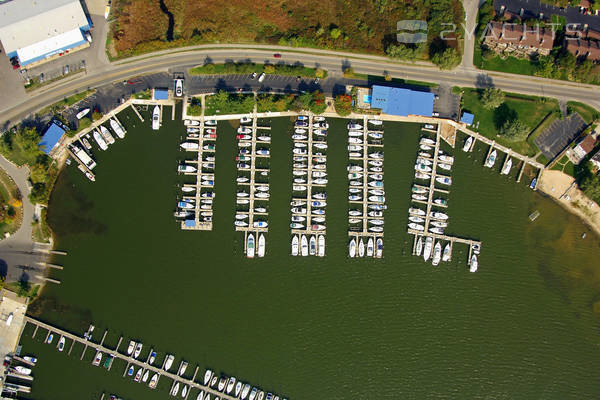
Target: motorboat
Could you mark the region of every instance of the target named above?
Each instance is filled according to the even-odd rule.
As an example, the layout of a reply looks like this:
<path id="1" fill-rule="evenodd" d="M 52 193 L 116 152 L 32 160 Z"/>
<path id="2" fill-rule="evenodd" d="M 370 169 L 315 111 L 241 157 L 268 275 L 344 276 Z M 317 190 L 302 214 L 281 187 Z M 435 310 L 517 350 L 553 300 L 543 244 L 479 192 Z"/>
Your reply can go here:
<path id="1" fill-rule="evenodd" d="M 363 137 L 363 133 L 362 131 L 358 131 L 354 130 L 355 131 L 349 131 L 348 134 L 349 137 Z"/>
<path id="2" fill-rule="evenodd" d="M 441 162 L 448 164 L 453 164 L 454 160 L 454 157 L 448 155 L 442 154 L 440 155 L 438 155 L 438 160 Z"/>
<path id="3" fill-rule="evenodd" d="M 368 177 L 369 179 L 374 180 L 383 180 L 383 174 L 377 173 L 373 173 L 375 174 L 369 174 Z"/>
<path id="4" fill-rule="evenodd" d="M 296 154 L 300 154 L 304 155 L 307 154 L 307 150 L 303 148 L 299 148 L 297 147 L 293 149 L 293 153 Z"/>
<path id="5" fill-rule="evenodd" d="M 383 172 L 383 168 L 379 167 L 369 167 L 369 171 L 372 172 L 376 172 L 380 173 Z"/>
<path id="6" fill-rule="evenodd" d="M 244 163 L 237 163 L 236 166 L 239 169 L 250 169 L 250 164 Z M 214 168 L 214 164 L 212 164 L 213 169 Z M 205 167 L 204 165 L 203 163 L 203 167 Z"/>
<path id="7" fill-rule="evenodd" d="M 352 145 L 348 145 L 347 148 L 348 151 L 353 152 L 362 150 L 362 146 L 361 145 L 351 144 Z M 360 156 L 361 155 L 357 156 L 360 157 Z"/>
<path id="8" fill-rule="evenodd" d="M 215 196 L 216 195 L 212 192 L 205 192 L 201 194 L 201 197 L 204 198 L 214 198 Z"/>
<path id="9" fill-rule="evenodd" d="M 199 143 L 193 142 L 184 142 L 180 144 L 180 148 L 181 147 L 186 150 L 198 150 L 199 148 Z"/>
<path id="10" fill-rule="evenodd" d="M 266 149 L 257 149 L 256 152 L 257 155 L 261 155 L 266 156 L 270 154 L 270 151 Z"/>
<path id="11" fill-rule="evenodd" d="M 324 257 L 325 255 L 325 236 L 323 235 L 318 235 L 318 256 L 320 257 Z M 316 220 L 316 218 L 312 219 L 315 220 Z"/>
<path id="12" fill-rule="evenodd" d="M 418 208 L 409 208 L 409 214 L 421 216 L 425 216 L 426 215 L 426 211 L 423 210 Z"/>
<path id="13" fill-rule="evenodd" d="M 265 192 L 269 190 L 269 187 L 265 185 L 260 185 L 255 187 L 256 191 Z"/>
<path id="14" fill-rule="evenodd" d="M 204 391 L 202 390 L 201 389 L 196 398 L 196 400 L 204 400 Z"/>
<path id="15" fill-rule="evenodd" d="M 250 134 L 252 133 L 252 129 L 248 127 L 244 127 L 240 126 L 237 130 L 238 133 L 241 134 Z"/>
<path id="16" fill-rule="evenodd" d="M 324 201 L 312 201 L 311 204 L 312 207 L 316 207 L 320 208 L 322 207 L 326 207 L 327 203 Z"/>
<path id="17" fill-rule="evenodd" d="M 98 366 L 100 363 L 102 359 L 103 353 L 99 351 L 97 351 L 97 352 L 94 359 L 92 363 L 94 366 Z"/>
<path id="18" fill-rule="evenodd" d="M 432 251 L 433 247 L 433 237 L 429 236 L 426 239 L 424 248 L 423 253 L 424 261 L 426 261 L 427 262 L 431 256 Z"/>
<path id="19" fill-rule="evenodd" d="M 154 107 L 152 117 L 152 129 L 157 131 L 160 127 L 160 118 L 161 110 L 159 106 L 158 105 Z M 194 125 L 199 125 L 199 121 L 197 121 L 198 123 Z"/>
<path id="20" fill-rule="evenodd" d="M 316 122 L 318 123 L 313 123 L 313 128 L 315 128 L 328 129 L 329 127 L 328 123 L 324 122 Z"/>
<path id="21" fill-rule="evenodd" d="M 451 177 L 445 176 L 437 176 L 436 179 L 437 182 L 446 185 L 451 185 L 452 181 Z"/>
<path id="22" fill-rule="evenodd" d="M 103 138 L 108 144 L 112 144 L 115 143 L 115 139 L 114 138 L 110 133 L 108 129 L 102 125 L 100 125 L 99 128 Z"/>
<path id="23" fill-rule="evenodd" d="M 217 384 L 218 378 L 216 375 L 214 377 L 213 375 L 212 381 L 211 379 L 210 386 L 211 388 L 215 388 Z"/>
<path id="24" fill-rule="evenodd" d="M 133 357 L 137 359 L 139 356 L 141 352 L 142 346 L 143 346 L 142 343 L 137 343 L 133 356 Z"/>
<path id="25" fill-rule="evenodd" d="M 235 387 L 236 379 L 235 377 L 231 377 L 228 382 L 226 390 L 226 393 L 229 394 L 233 391 L 234 387 Z"/>
<path id="26" fill-rule="evenodd" d="M 243 385 L 241 381 L 238 381 L 236 384 L 233 397 L 238 398 L 239 395 L 241 391 Z"/>
<path id="27" fill-rule="evenodd" d="M 125 137 L 125 133 L 126 133 L 122 125 L 116 119 L 112 118 L 109 121 L 111 127 L 117 136 L 122 139 Z"/>
<path id="28" fill-rule="evenodd" d="M 424 194 L 429 192 L 429 189 L 421 187 L 413 186 L 412 188 L 412 192 L 416 194 Z"/>
<path id="29" fill-rule="evenodd" d="M 379 211 L 385 210 L 387 209 L 387 205 L 379 203 L 377 204 L 369 204 L 368 207 L 369 209 Z"/>
<path id="30" fill-rule="evenodd" d="M 158 381 L 159 375 L 158 373 L 155 373 L 150 380 L 149 385 L 148 383 L 149 388 L 154 389 L 155 389 Z"/>
<path id="31" fill-rule="evenodd" d="M 385 201 L 385 196 L 376 196 L 372 195 L 368 197 L 368 200 L 372 202 L 377 202 L 384 203 Z"/>
<path id="32" fill-rule="evenodd" d="M 409 220 L 410 222 L 419 223 L 424 223 L 425 221 L 425 219 L 421 217 L 415 216 L 409 216 Z"/>
<path id="33" fill-rule="evenodd" d="M 308 116 L 304 115 L 300 115 L 298 116 L 297 117 L 297 121 L 306 121 L 310 118 Z"/>
<path id="34" fill-rule="evenodd" d="M 478 261 L 476 253 L 471 256 L 470 265 L 470 272 L 476 272 L 478 268 Z"/>
<path id="35" fill-rule="evenodd" d="M 183 361 L 181 364 L 177 373 L 177 375 L 182 376 L 185 372 L 187 368 L 188 364 L 187 362 Z"/>
<path id="36" fill-rule="evenodd" d="M 362 216 L 362 211 L 356 210 L 349 210 L 349 215 L 352 216 Z"/>
<path id="37" fill-rule="evenodd" d="M 26 361 L 35 365 L 37 362 L 37 358 L 35 357 L 29 356 L 25 356 L 22 358 Z"/>
<path id="38" fill-rule="evenodd" d="M 181 173 L 193 173 L 197 171 L 198 170 L 194 167 L 190 165 L 184 164 L 178 166 L 178 172 Z"/>
<path id="39" fill-rule="evenodd" d="M 383 153 L 379 152 L 372 152 L 374 153 L 369 153 L 369 158 L 376 159 L 383 159 L 384 156 Z"/>
<path id="40" fill-rule="evenodd" d="M 433 164 L 432 161 L 429 160 L 425 158 L 417 158 L 416 163 L 417 164 L 422 164 L 430 166 Z"/>
<path id="41" fill-rule="evenodd" d="M 79 120 L 86 116 L 90 111 L 90 108 L 85 108 L 76 114 L 76 118 Z"/>
<path id="42" fill-rule="evenodd" d="M 351 194 L 363 193 L 363 188 L 350 187 L 349 189 L 348 189 Z"/>
<path id="43" fill-rule="evenodd" d="M 363 170 L 363 168 L 357 165 L 349 165 L 347 168 L 348 172 L 362 172 Z"/>
<path id="44" fill-rule="evenodd" d="M 357 137 L 349 137 L 348 139 L 348 143 L 353 144 L 362 144 L 363 142 L 363 140 Z"/>
<path id="45" fill-rule="evenodd" d="M 360 201 L 362 200 L 362 196 L 358 195 L 349 195 L 348 198 L 349 201 Z"/>
<path id="46" fill-rule="evenodd" d="M 314 129 L 313 132 L 314 135 L 321 136 L 326 136 L 327 134 L 327 130 L 319 129 Z"/>
<path id="47" fill-rule="evenodd" d="M 448 171 L 450 171 L 452 166 L 450 164 L 442 163 L 438 163 L 437 166 L 441 169 Z"/>
<path id="48" fill-rule="evenodd" d="M 180 383 L 178 382 L 176 382 L 171 391 L 171 395 L 174 396 L 176 396 L 177 395 L 179 391 Z"/>
<path id="49" fill-rule="evenodd" d="M 309 252 L 309 248 L 308 241 L 305 235 L 301 235 L 301 241 L 300 239 L 301 247 L 301 254 L 303 257 L 308 256 Z"/>
<path id="50" fill-rule="evenodd" d="M 259 141 L 266 142 L 270 142 L 272 137 L 268 136 L 260 135 L 262 136 L 258 136 L 257 139 Z"/>
<path id="51" fill-rule="evenodd" d="M 432 220 L 429 224 L 435 227 L 444 228 L 448 226 L 448 223 L 446 222 L 440 221 L 436 221 Z"/>
<path id="52" fill-rule="evenodd" d="M 384 221 L 380 219 L 369 219 L 368 222 L 369 224 L 378 226 L 382 226 L 384 225 Z"/>
<path id="53" fill-rule="evenodd" d="M 247 397 L 249 393 L 251 387 L 247 382 L 245 385 L 244 383 L 241 393 L 240 398 L 243 400 L 245 400 Z"/>
<path id="54" fill-rule="evenodd" d="M 434 146 L 436 142 L 434 140 L 427 138 L 424 137 L 420 139 L 420 144 L 426 144 L 424 145 Z"/>
<path id="55" fill-rule="evenodd" d="M 174 360 L 174 356 L 169 354 L 166 357 L 164 365 L 164 370 L 167 371 L 171 368 L 172 365 Z"/>
<path id="56" fill-rule="evenodd" d="M 416 170 L 414 177 L 415 175 L 415 179 L 420 179 L 427 180 L 431 178 L 431 175 L 423 172 L 417 171 Z"/>
<path id="57" fill-rule="evenodd" d="M 64 350 L 65 342 L 66 340 L 64 336 L 61 336 L 58 343 L 58 351 L 62 352 Z"/>
<path id="58" fill-rule="evenodd" d="M 142 382 L 144 383 L 148 381 L 150 370 L 146 370 L 143 375 L 142 378 Z"/>
<path id="59" fill-rule="evenodd" d="M 424 163 L 421 163 L 417 162 L 414 167 L 416 171 L 425 172 L 427 173 L 432 172 L 432 168 Z"/>
<path id="60" fill-rule="evenodd" d="M 255 252 L 255 239 L 253 234 L 249 232 L 247 239 L 246 254 L 248 258 L 254 258 Z M 221 390 L 223 389 L 218 389 Z"/>
<path id="61" fill-rule="evenodd" d="M 444 232 L 444 228 L 434 227 L 432 227 L 428 230 L 432 233 L 438 234 L 442 235 Z"/>
<path id="62" fill-rule="evenodd" d="M 380 187 L 380 188 L 384 186 L 383 182 L 381 181 L 370 181 L 368 184 L 368 186 L 373 187 Z"/>
<path id="63" fill-rule="evenodd" d="M 413 223 L 409 223 L 408 226 L 410 229 L 418 231 L 424 231 L 424 226 L 419 224 Z"/>
<path id="64" fill-rule="evenodd" d="M 325 222 L 326 220 L 326 218 L 324 217 L 312 217 L 311 220 L 313 222 L 321 224 Z"/>
<path id="65" fill-rule="evenodd" d="M 307 186 L 303 185 L 293 185 L 292 189 L 294 190 L 292 191 L 305 191 L 307 190 Z"/>
<path id="66" fill-rule="evenodd" d="M 140 382 L 142 377 L 142 375 L 144 371 L 144 369 L 140 367 L 137 372 L 134 378 L 135 383 L 136 382 Z"/>
<path id="67" fill-rule="evenodd" d="M 363 174 L 358 172 L 353 172 L 348 174 L 348 179 L 351 180 L 358 179 L 362 178 Z"/>
<path id="68" fill-rule="evenodd" d="M 311 229 L 315 231 L 322 231 L 326 229 L 325 225 L 319 224 L 313 224 L 312 226 L 311 224 Z"/>
<path id="69" fill-rule="evenodd" d="M 447 206 L 448 203 L 446 199 L 441 198 L 437 198 L 435 199 L 434 200 L 434 204 L 438 205 L 439 206 L 443 206 L 441 207 Z"/>
<path id="70" fill-rule="evenodd" d="M 13 368 L 16 372 L 22 375 L 26 375 L 27 376 L 31 374 L 32 370 L 29 368 L 22 366 L 17 366 Z"/>
<path id="71" fill-rule="evenodd" d="M 128 376 L 133 376 L 134 372 L 134 365 L 132 365 L 128 368 L 127 373 Z"/>
<path id="72" fill-rule="evenodd" d="M 262 207 L 255 207 L 254 210 L 255 213 L 265 213 L 267 212 L 266 208 Z"/>
<path id="73" fill-rule="evenodd" d="M 451 252 L 451 248 L 450 243 L 447 243 L 444 248 L 443 250 L 442 257 L 442 261 L 446 262 L 450 260 Z"/>
<path id="74" fill-rule="evenodd" d="M 351 122 L 347 125 L 347 129 L 350 130 L 359 130 L 363 128 L 362 125 L 355 123 Z"/>
<path id="75" fill-rule="evenodd" d="M 307 136 L 303 134 L 297 133 L 292 135 L 292 139 L 296 141 L 301 140 L 306 140 L 307 138 Z"/>
<path id="76" fill-rule="evenodd" d="M 317 179 L 313 180 L 313 184 L 320 185 L 324 185 L 328 183 L 328 179 L 318 178 L 320 179 Z"/>
<path id="77" fill-rule="evenodd" d="M 256 194 L 255 192 L 255 197 L 261 199 L 265 199 L 270 197 L 270 194 L 265 192 L 257 192 Z"/>
<path id="78" fill-rule="evenodd" d="M 327 194 L 325 193 L 314 193 L 312 196 L 313 199 L 320 200 L 325 200 L 327 198 Z"/>
<path id="79" fill-rule="evenodd" d="M 318 163 L 325 163 L 327 160 L 328 159 L 324 156 L 316 156 L 318 157 L 313 157 L 313 162 Z"/>
<path id="80" fill-rule="evenodd" d="M 367 215 L 371 217 L 381 217 L 383 216 L 383 212 L 381 211 L 371 211 L 367 212 Z"/>
<path id="81" fill-rule="evenodd" d="M 465 141 L 463 148 L 464 153 L 465 152 L 468 152 L 471 148 L 473 141 L 474 140 L 472 136 L 469 136 Z"/>
<path id="82" fill-rule="evenodd" d="M 501 174 L 506 175 L 508 175 L 510 172 L 512 165 L 512 159 L 510 158 L 509 157 L 502 169 Z"/>
<path id="83" fill-rule="evenodd" d="M 412 197 L 412 200 L 422 201 L 426 201 L 428 197 L 424 195 L 418 194 L 412 194 L 411 199 Z"/>
<path id="84" fill-rule="evenodd" d="M 309 255 L 316 255 L 316 247 L 317 243 L 316 239 L 314 235 L 311 235 L 309 241 Z"/>
<path id="85" fill-rule="evenodd" d="M 265 253 L 265 238 L 263 234 L 262 233 L 259 235 L 257 253 L 258 257 L 264 257 Z"/>
<path id="86" fill-rule="evenodd" d="M 378 237 L 375 243 L 375 257 L 378 258 L 382 258 L 383 246 L 383 239 Z"/>
<path id="87" fill-rule="evenodd" d="M 235 217 L 236 220 L 243 220 L 248 218 L 248 214 L 236 214 Z"/>
<path id="88" fill-rule="evenodd" d="M 370 237 L 367 242 L 366 254 L 368 257 L 372 257 L 374 254 L 374 241 L 372 237 Z"/>
<path id="89" fill-rule="evenodd" d="M 297 256 L 298 254 L 299 246 L 299 242 L 298 235 L 294 235 L 292 239 L 291 246 L 291 252 L 292 256 Z"/>
<path id="90" fill-rule="evenodd" d="M 486 162 L 485 166 L 489 168 L 491 168 L 494 166 L 497 156 L 497 151 L 494 149 L 490 154 Z"/>
<path id="91" fill-rule="evenodd" d="M 129 357 L 130 356 L 132 355 L 136 345 L 136 342 L 132 340 L 129 343 L 128 347 L 126 351 L 126 353 Z"/>
<path id="92" fill-rule="evenodd" d="M 156 359 L 157 355 L 157 353 L 152 349 L 150 353 L 150 358 L 149 356 L 148 364 L 152 365 Z"/>
<path id="93" fill-rule="evenodd" d="M 198 126 L 200 125 L 200 121 L 196 120 L 191 120 L 187 119 L 185 120 L 184 121 L 184 125 L 187 126 Z M 155 108 L 155 110 L 157 106 L 158 107 L 157 105 Z M 159 111 L 160 113 L 160 108 Z"/>
<path id="94" fill-rule="evenodd" d="M 438 212 L 431 212 L 430 214 L 430 218 L 440 220 L 446 220 L 448 219 L 448 215 L 444 213 Z"/>
<path id="95" fill-rule="evenodd" d="M 416 242 L 415 254 L 418 256 L 416 257 L 420 257 L 423 250 L 423 243 L 422 236 L 418 236 L 417 243 Z"/>
<path id="96" fill-rule="evenodd" d="M 438 241 L 435 245 L 434 247 L 432 263 L 436 267 L 439 263 L 441 259 L 441 253 L 442 249 L 441 247 L 441 243 Z"/>
<path id="97" fill-rule="evenodd" d="M 83 137 L 82 140 L 83 143 L 86 148 L 86 149 L 91 150 L 92 147 L 90 143 L 89 142 L 87 137 Z"/>
<path id="98" fill-rule="evenodd" d="M 319 149 L 326 149 L 328 148 L 327 144 L 323 143 L 313 143 L 313 147 Z"/>
<path id="99" fill-rule="evenodd" d="M 425 151 L 429 151 L 433 149 L 431 146 L 423 144 L 422 144 L 418 147 L 422 150 Z"/>
<path id="100" fill-rule="evenodd" d="M 355 218 L 349 218 L 348 221 L 349 224 L 354 225 L 352 224 L 357 224 L 363 221 L 361 220 L 363 219 Z"/>
<path id="101" fill-rule="evenodd" d="M 349 154 L 349 158 L 362 158 L 362 153 L 360 152 L 350 152 Z"/>
<path id="102" fill-rule="evenodd" d="M 358 245 L 358 256 L 363 258 L 365 250 L 365 245 L 363 241 L 363 240 L 362 236 L 359 240 Z"/>
<path id="103" fill-rule="evenodd" d="M 94 139 L 100 148 L 100 149 L 105 151 L 106 150 L 108 149 L 108 146 L 106 142 L 100 133 L 96 130 L 94 130 L 92 134 Z"/>
<path id="104" fill-rule="evenodd" d="M 239 198 L 248 197 L 249 195 L 248 193 L 244 192 L 238 192 L 236 196 Z"/>
<path id="105" fill-rule="evenodd" d="M 363 186 L 363 183 L 360 181 L 359 181 L 353 180 L 355 181 L 350 181 L 349 184 L 351 186 Z"/>
<path id="106" fill-rule="evenodd" d="M 356 241 L 353 237 L 349 243 L 349 257 L 354 258 L 356 255 Z"/>
<path id="107" fill-rule="evenodd" d="M 187 193 L 191 193 L 196 191 L 196 188 L 192 186 L 182 186 L 181 188 L 182 192 Z"/>
<path id="108" fill-rule="evenodd" d="M 248 225 L 248 223 L 242 220 L 238 220 L 234 221 L 234 226 L 241 227 L 247 227 Z"/>
<path id="109" fill-rule="evenodd" d="M 306 212 L 306 208 L 300 207 L 294 207 L 290 209 L 293 214 L 305 214 Z"/>

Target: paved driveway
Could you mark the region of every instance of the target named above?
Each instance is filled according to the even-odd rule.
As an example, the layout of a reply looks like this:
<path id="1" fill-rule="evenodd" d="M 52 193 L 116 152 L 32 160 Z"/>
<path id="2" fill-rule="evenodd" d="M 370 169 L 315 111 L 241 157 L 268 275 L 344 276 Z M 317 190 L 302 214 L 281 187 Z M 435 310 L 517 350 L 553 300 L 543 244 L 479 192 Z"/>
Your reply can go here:
<path id="1" fill-rule="evenodd" d="M 579 115 L 576 113 L 568 117 L 558 120 L 553 123 L 541 134 L 536 138 L 534 142 L 546 157 L 550 160 L 554 158 L 585 129 L 587 125 Z"/>

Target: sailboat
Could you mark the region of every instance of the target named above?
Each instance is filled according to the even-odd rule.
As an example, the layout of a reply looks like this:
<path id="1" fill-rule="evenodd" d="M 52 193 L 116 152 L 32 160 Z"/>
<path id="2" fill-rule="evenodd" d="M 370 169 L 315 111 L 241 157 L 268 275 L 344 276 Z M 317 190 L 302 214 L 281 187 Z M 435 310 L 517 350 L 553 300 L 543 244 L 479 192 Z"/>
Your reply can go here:
<path id="1" fill-rule="evenodd" d="M 143 372 L 143 368 L 139 368 L 134 378 L 135 383 L 136 382 L 140 382 Z"/>
<path id="2" fill-rule="evenodd" d="M 501 174 L 506 175 L 508 175 L 510 172 L 512 165 L 512 159 L 509 158 L 505 164 L 501 172 Z"/>
<path id="3" fill-rule="evenodd" d="M 422 236 L 419 236 L 416 245 L 416 254 L 419 258 L 421 256 L 423 249 L 423 245 Z"/>
<path id="4" fill-rule="evenodd" d="M 247 247 L 246 254 L 248 258 L 254 258 L 255 252 L 255 243 L 254 234 L 250 233 L 247 238 Z"/>
<path id="5" fill-rule="evenodd" d="M 475 254 L 473 254 L 471 258 L 470 268 L 470 272 L 476 272 L 478 268 L 478 264 L 477 255 Z"/>
<path id="6" fill-rule="evenodd" d="M 442 247 L 441 249 L 441 244 L 439 241 L 435 244 L 434 248 L 432 264 L 436 267 L 439 263 L 441 259 L 441 255 Z"/>
<path id="7" fill-rule="evenodd" d="M 300 239 L 301 245 L 301 254 L 303 257 L 308 256 L 309 252 L 308 241 L 305 235 L 301 235 L 301 241 Z"/>
<path id="8" fill-rule="evenodd" d="M 365 245 L 362 238 L 359 239 L 358 249 L 358 253 L 359 257 L 363 257 L 364 255 L 365 249 Z"/>
<path id="9" fill-rule="evenodd" d="M 370 237 L 367 242 L 366 250 L 366 254 L 368 257 L 372 257 L 374 254 L 374 241 L 372 237 Z"/>
<path id="10" fill-rule="evenodd" d="M 136 342 L 132 340 L 129 343 L 126 353 L 128 354 L 126 355 L 132 355 L 133 352 L 135 348 Z"/>
<path id="11" fill-rule="evenodd" d="M 325 236 L 323 235 L 319 235 L 318 238 L 318 256 L 320 257 L 324 257 L 325 253 Z"/>
<path id="12" fill-rule="evenodd" d="M 312 255 L 316 255 L 316 239 L 314 235 L 311 235 L 309 242 L 309 254 Z"/>
<path id="13" fill-rule="evenodd" d="M 426 238 L 425 245 L 423 253 L 424 260 L 427 261 L 429 260 L 433 247 L 433 237 L 430 236 Z"/>
<path id="14" fill-rule="evenodd" d="M 148 385 L 151 389 L 155 389 L 158 381 L 159 375 L 158 373 L 155 373 L 152 377 Z"/>
<path id="15" fill-rule="evenodd" d="M 465 152 L 468 152 L 470 149 L 474 139 L 473 138 L 472 136 L 469 136 L 465 141 L 463 148 L 464 153 Z"/>
<path id="16" fill-rule="evenodd" d="M 377 238 L 376 243 L 376 247 L 375 254 L 376 258 L 382 258 L 383 246 L 383 239 L 381 238 Z"/>
<path id="17" fill-rule="evenodd" d="M 258 249 L 257 253 L 258 257 L 264 257 L 265 253 L 265 238 L 263 234 L 262 233 L 259 235 L 258 244 Z"/>

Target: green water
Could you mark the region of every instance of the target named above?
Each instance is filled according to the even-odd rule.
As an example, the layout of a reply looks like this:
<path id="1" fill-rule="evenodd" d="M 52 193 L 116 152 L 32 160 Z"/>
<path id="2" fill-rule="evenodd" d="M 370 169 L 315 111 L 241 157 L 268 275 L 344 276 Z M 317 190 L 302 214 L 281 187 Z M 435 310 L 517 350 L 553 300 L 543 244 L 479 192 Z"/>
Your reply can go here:
<path id="1" fill-rule="evenodd" d="M 49 219 L 58 238 L 57 247 L 69 253 L 55 261 L 66 268 L 55 275 L 63 283 L 45 289 L 42 299 L 29 310 L 42 319 L 81 334 L 92 321 L 96 326 L 96 339 L 108 327 L 107 345 L 115 345 L 120 335 L 138 338 L 161 353 L 173 353 L 190 361 L 189 375 L 197 365 L 230 375 L 293 399 L 403 398 L 408 399 L 588 399 L 600 397 L 596 370 L 600 367 L 598 320 L 592 309 L 600 294 L 599 240 L 590 233 L 580 240 L 586 227 L 555 204 L 508 178 L 481 166 L 487 148 L 480 146 L 471 154 L 453 151 L 456 157 L 448 211 L 451 221 L 448 233 L 483 241 L 479 273 L 468 274 L 466 247 L 456 245 L 452 261 L 435 268 L 410 255 L 413 241 L 404 231 L 420 129 L 417 125 L 385 123 L 385 182 L 387 202 L 384 260 L 347 259 L 346 121 L 330 120 L 328 164 L 327 255 L 324 259 L 290 257 L 289 204 L 291 185 L 291 122 L 287 119 L 272 120 L 270 224 L 265 259 L 246 260 L 243 255 L 242 234 L 233 230 L 235 203 L 235 129 L 227 122 L 219 123 L 213 232 L 182 232 L 171 217 L 182 178 L 175 173 L 178 161 L 186 156 L 177 148 L 184 130 L 180 123 L 167 121 L 157 134 L 127 111 L 119 117 L 129 130 L 125 139 L 98 156 L 97 181 L 91 184 L 72 165 L 61 174 L 51 201 Z M 103 390 L 130 399 L 166 399 L 169 381 L 163 378 L 154 392 L 121 377 L 125 366 L 117 362 L 110 372 L 91 366 L 92 351 L 80 362 L 81 348 L 76 345 L 70 357 L 41 342 L 43 333 L 32 340 L 30 326 L 23 335 L 24 352 L 38 355 L 32 399 L 97 399 Z M 542 215 L 532 224 L 526 216 L 538 209 Z"/>

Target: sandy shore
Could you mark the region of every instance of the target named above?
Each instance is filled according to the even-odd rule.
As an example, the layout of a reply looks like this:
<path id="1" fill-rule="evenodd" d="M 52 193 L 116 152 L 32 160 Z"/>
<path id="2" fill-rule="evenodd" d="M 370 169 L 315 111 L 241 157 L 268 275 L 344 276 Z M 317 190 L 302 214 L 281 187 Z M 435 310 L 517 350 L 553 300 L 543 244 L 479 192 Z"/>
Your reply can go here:
<path id="1" fill-rule="evenodd" d="M 560 204 L 569 211 L 577 215 L 600 236 L 600 206 L 585 196 L 575 183 L 575 179 L 560 171 L 546 170 L 543 174 L 537 185 L 537 189 L 556 200 Z"/>

